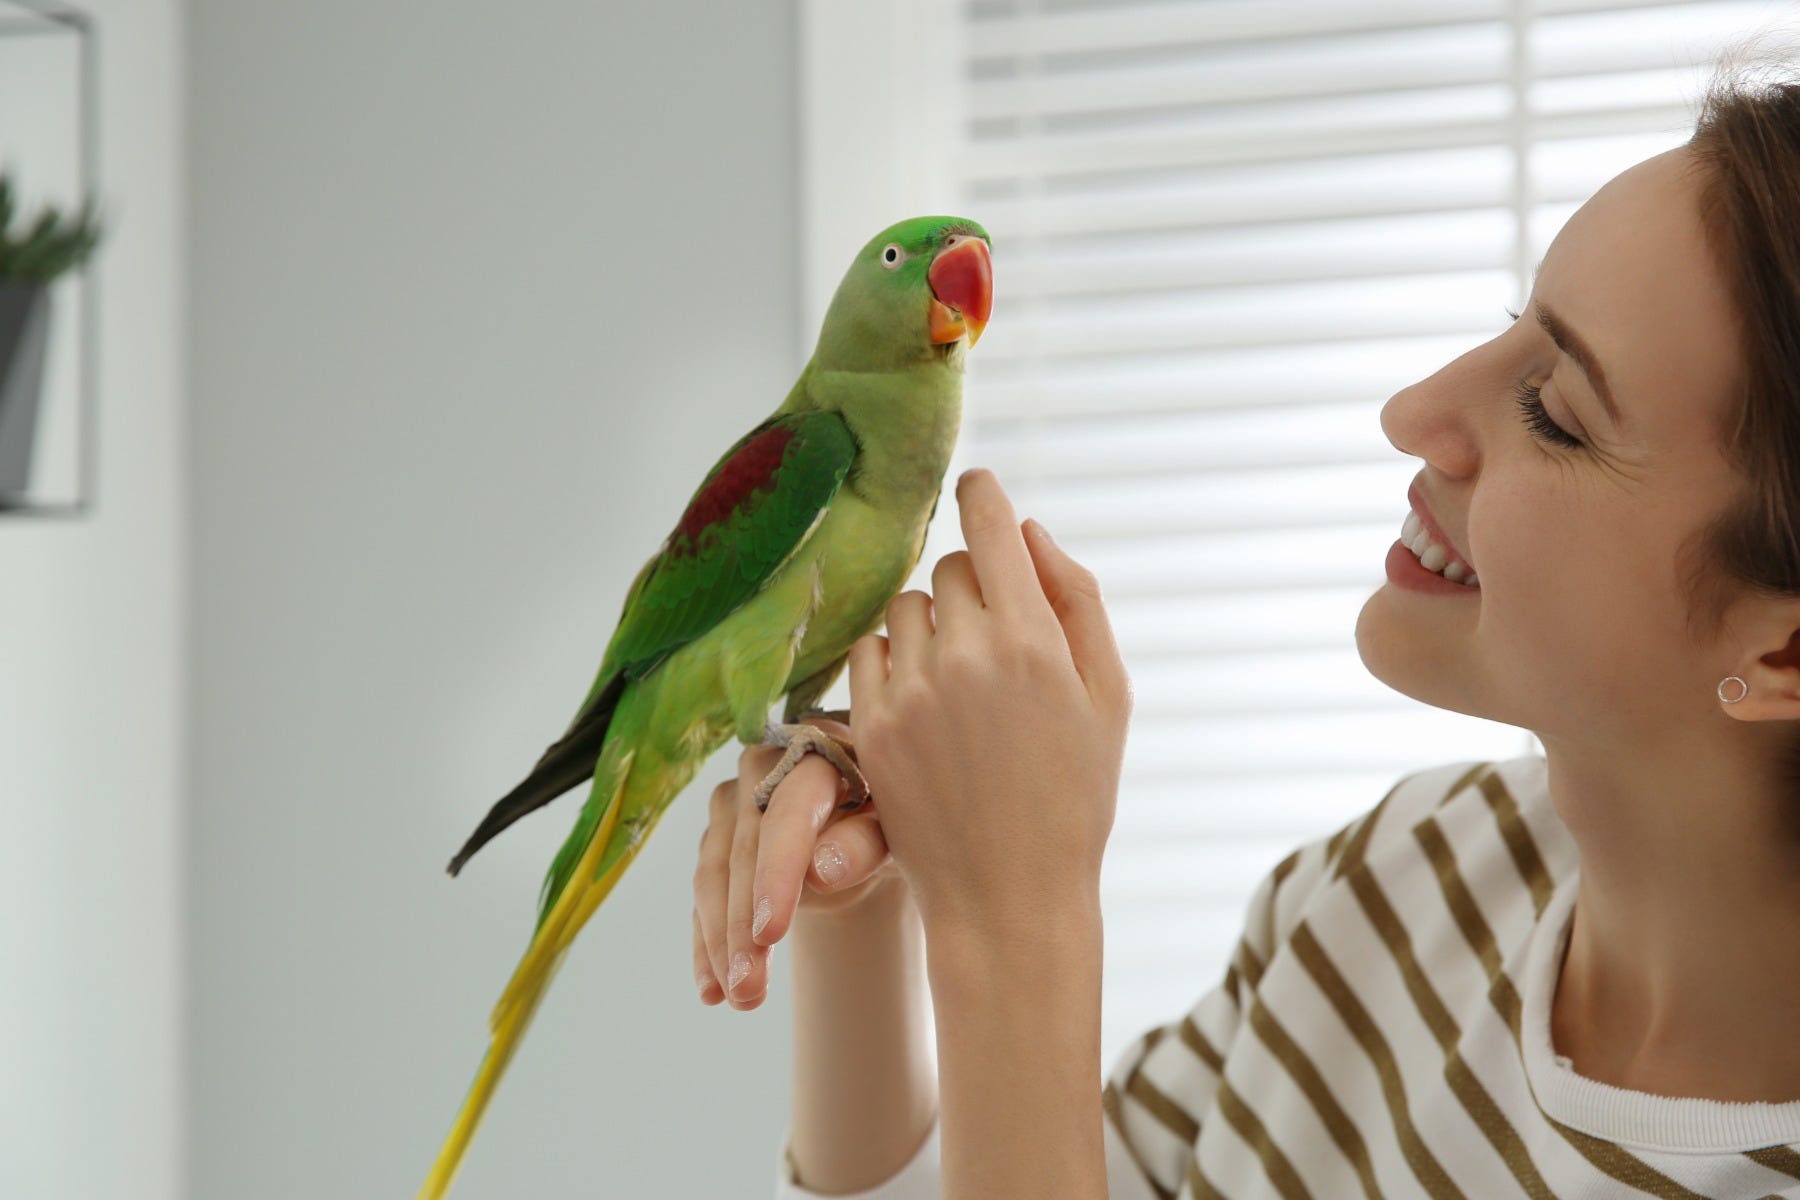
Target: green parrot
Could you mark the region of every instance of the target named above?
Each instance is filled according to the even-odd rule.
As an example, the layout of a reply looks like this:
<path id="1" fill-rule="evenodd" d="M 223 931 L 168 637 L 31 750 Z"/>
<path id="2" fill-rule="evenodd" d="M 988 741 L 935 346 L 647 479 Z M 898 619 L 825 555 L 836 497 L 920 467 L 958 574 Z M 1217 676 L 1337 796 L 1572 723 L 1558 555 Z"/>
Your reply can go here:
<path id="1" fill-rule="evenodd" d="M 783 758 L 754 793 L 760 811 L 775 786 L 809 749 L 824 756 L 851 782 L 846 810 L 869 799 L 851 747 L 800 721 L 841 674 L 853 642 L 876 629 L 918 562 L 960 425 L 965 351 L 979 340 L 992 308 L 989 235 L 973 220 L 929 215 L 893 224 L 862 246 L 833 295 L 813 354 L 780 406 L 730 447 L 702 480 L 676 525 L 631 585 L 593 685 L 564 734 L 544 753 L 526 779 L 494 805 L 447 867 L 453 877 L 479 848 L 510 824 L 591 777 L 592 790 L 541 886 L 535 934 L 490 1017 L 491 1041 L 466 1100 L 419 1196 L 444 1196 L 489 1100 L 573 939 L 632 862 L 665 810 L 713 753 L 729 740 L 786 747 Z M 784 723 L 769 722 L 769 709 L 785 695 Z"/>

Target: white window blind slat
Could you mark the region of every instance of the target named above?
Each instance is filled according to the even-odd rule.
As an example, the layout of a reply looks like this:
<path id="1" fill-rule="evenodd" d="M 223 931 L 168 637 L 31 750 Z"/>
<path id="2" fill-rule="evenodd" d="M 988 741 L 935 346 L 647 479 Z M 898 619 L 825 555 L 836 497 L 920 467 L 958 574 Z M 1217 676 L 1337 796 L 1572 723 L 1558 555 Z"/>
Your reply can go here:
<path id="1" fill-rule="evenodd" d="M 1108 597 L 1107 608 L 1112 616 L 1122 652 L 1142 673 L 1148 664 L 1233 656 L 1259 656 L 1291 649 L 1344 649 L 1344 609 L 1361 595 L 1360 589 L 1319 586 L 1278 592 L 1164 597 Z"/>
<path id="2" fill-rule="evenodd" d="M 1084 304 L 1102 296 L 1144 292 L 1417 275 L 1507 267 L 1515 222 L 1512 213 L 1496 206 L 1475 210 L 1308 222 L 1244 228 L 1152 230 L 1130 237 L 1064 238 L 1021 253 L 1008 263 L 1009 276 L 1020 290 L 1043 302 L 1073 298 Z"/>
<path id="3" fill-rule="evenodd" d="M 1390 31 L 1404 35 L 1422 27 L 1514 19 L 1543 20 L 1559 16 L 1616 13 L 1638 26 L 1664 28 L 1688 9 L 1716 14 L 1705 28 L 1728 36 L 1767 17 L 1770 6 L 1731 0 L 1533 0 L 1527 9 L 1508 0 L 1393 0 L 1353 5 L 1334 0 L 1183 0 L 1127 5 L 1020 5 L 1003 0 L 978 0 L 967 7 L 971 61 L 1029 55 L 1153 54 L 1173 45 L 1202 46 L 1275 40 L 1291 40 Z"/>
<path id="4" fill-rule="evenodd" d="M 1448 149 L 1507 142 L 1516 134 L 1513 119 L 1500 104 L 1497 88 L 1480 97 L 1460 96 L 1353 106 L 1338 100 L 1222 119 L 1168 122 L 1163 129 L 1026 135 L 1002 143 L 997 137 L 969 149 L 960 168 L 967 179 L 976 182 L 1030 175 L 1042 178 L 1292 160 L 1302 158 Z M 1688 120 L 1691 112 L 1680 103 L 1624 109 L 1541 113 L 1528 122 L 1538 139 L 1602 137 L 1668 131 Z"/>
<path id="5" fill-rule="evenodd" d="M 971 361 L 961 456 L 997 471 L 1022 512 L 1036 515 L 1101 579 L 1138 700 L 1102 886 L 1108 922 L 1106 1060 L 1146 1026 L 1184 1010 L 1224 972 L 1253 886 L 1287 851 L 1367 810 L 1405 771 L 1458 758 L 1501 758 L 1538 748 L 1528 732 L 1415 703 L 1370 677 L 1357 655 L 1353 628 L 1406 512 L 1405 487 L 1422 464 L 1396 452 L 1379 429 L 1379 408 L 1395 392 L 1497 334 L 1528 295 L 1530 270 L 1570 213 L 1619 170 L 1687 140 L 1711 58 L 1728 43 L 1795 10 L 1775 0 L 1623 3 L 1616 0 L 1162 0 L 1146 3 L 982 0 L 959 7 L 963 121 L 944 157 L 965 210 L 994 234 L 997 292 L 993 322 Z"/>
<path id="6" fill-rule="evenodd" d="M 978 60 L 1012 56 L 1136 52 L 1150 55 L 1170 45 L 1205 46 L 1279 39 L 1290 40 L 1391 30 L 1406 34 L 1420 27 L 1499 19 L 1507 14 L 1507 0 L 1396 0 L 1352 5 L 1333 0 L 1193 0 L 1116 6 L 1045 6 L 979 2 L 969 6 L 971 59 Z"/>
<path id="7" fill-rule="evenodd" d="M 1272 671 L 1265 671 L 1248 693 L 1198 693 L 1185 713 L 1134 718 L 1127 770 L 1115 824 L 1115 836 L 1158 837 L 1158 831 L 1143 824 L 1131 799 L 1140 778 L 1187 784 L 1195 807 L 1260 806 L 1267 777 L 1316 769 L 1321 781 L 1346 768 L 1368 770 L 1391 765 L 1390 784 L 1404 771 L 1423 766 L 1413 745 L 1451 748 L 1433 762 L 1458 759 L 1481 731 L 1471 728 L 1472 717 L 1428 708 L 1398 696 L 1361 671 L 1369 691 L 1365 704 L 1312 703 L 1314 680 L 1287 680 L 1279 690 Z M 1500 726 L 1501 740 L 1487 744 L 1504 748 L 1506 758 L 1524 751 L 1522 735 Z M 1116 885 L 1130 876 L 1130 861 L 1108 854 L 1106 875 Z M 1371 795 L 1349 796 L 1343 821 L 1374 804 L 1384 788 Z M 1107 920 L 1129 924 L 1135 919 L 1129 909 L 1107 909 Z M 1352 650 L 1343 656 L 1341 669 L 1353 673 L 1361 668 Z M 1195 964 L 1171 960 L 1171 973 L 1189 972 Z M 1317 834 L 1330 832 L 1329 822 Z"/>
<path id="8" fill-rule="evenodd" d="M 1790 6 L 1765 0 L 1707 0 L 1646 6 L 1638 4 L 1593 5 L 1543 3 L 1533 0 L 1524 7 L 1536 13 L 1525 27 L 1531 50 L 1530 72 L 1533 77 L 1594 76 L 1655 67 L 1688 74 L 1717 54 L 1727 43 L 1773 16 L 1792 15 Z M 1665 101 L 1676 93 L 1665 93 Z"/>
<path id="9" fill-rule="evenodd" d="M 1329 157 L 1231 167 L 1197 162 L 1165 173 L 1073 180 L 967 179 L 970 203 L 981 205 L 984 225 L 1008 230 L 1008 245 L 1027 255 L 1072 239 L 1093 243 L 1125 233 L 1194 234 L 1214 229 L 1255 236 L 1263 223 L 1342 222 L 1357 218 L 1419 218 L 1509 205 L 1514 154 L 1506 143 L 1438 151 L 1343 158 Z M 1278 240 L 1279 228 L 1266 231 Z"/>
<path id="10" fill-rule="evenodd" d="M 1394 453 L 1384 438 L 1371 436 L 1365 403 L 1358 401 L 1304 408 L 1176 413 L 1119 422 L 1097 417 L 1037 427 L 996 428 L 984 444 L 990 467 L 1100 485 L 1068 489 L 1069 519 L 1087 528 L 1090 513 L 1103 523 L 1124 516 L 1121 533 L 1146 516 L 1142 502 L 1109 513 L 1104 508 L 1122 477 L 1131 477 L 1163 491 L 1151 520 L 1161 529 L 1226 527 L 1263 529 L 1316 519 L 1317 499 L 1288 492 L 1247 497 L 1236 478 L 1223 479 L 1200 472 L 1239 474 L 1253 466 L 1263 469 L 1337 465 L 1348 446 L 1367 441 L 1373 461 L 1384 462 Z"/>
<path id="11" fill-rule="evenodd" d="M 1510 275 L 1502 270 L 1482 271 L 1193 289 L 1153 296 L 1110 297 L 1103 300 L 1043 296 L 1003 325 L 994 321 L 991 342 L 983 335 L 984 368 L 999 369 L 1023 359 L 1084 357 L 1159 350 L 1191 351 L 1211 347 L 1288 346 L 1426 334 L 1494 331 L 1500 322 L 1493 297 L 1505 294 Z"/>
<path id="12" fill-rule="evenodd" d="M 1383 770 L 1357 770 L 1333 763 L 1327 783 L 1316 773 L 1286 772 L 1247 776 L 1244 781 L 1257 789 L 1258 804 L 1204 806 L 1195 804 L 1193 780 L 1141 781 L 1129 799 L 1142 820 L 1114 833 L 1118 850 L 1128 853 L 1136 846 L 1167 838 L 1199 843 L 1217 838 L 1243 852 L 1246 843 L 1256 838 L 1271 839 L 1289 848 L 1321 829 L 1332 829 L 1339 813 L 1360 794 L 1380 796 L 1393 781 Z M 1222 772 L 1208 779 L 1209 787 L 1244 786 L 1236 776 Z"/>
<path id="13" fill-rule="evenodd" d="M 1496 22 L 1376 35 L 1266 43 L 1255 48 L 1228 46 L 1213 49 L 1201 70 L 1189 58 L 1082 67 L 1049 77 L 1022 74 L 1012 62 L 1001 77 L 974 79 L 971 92 L 971 114 L 977 123 L 1036 119 L 1048 122 L 1091 119 L 1118 112 L 1204 104 L 1241 107 L 1251 103 L 1339 96 L 1366 101 L 1369 90 L 1377 87 L 1399 99 L 1420 95 L 1419 90 L 1508 84 L 1509 30 Z"/>
<path id="14" fill-rule="evenodd" d="M 985 424 L 1048 423 L 1073 415 L 1119 420 L 1145 413 L 1309 405 L 1337 401 L 1368 403 L 1370 395 L 1386 396 L 1418 376 L 1409 366 L 1429 362 L 1446 363 L 1471 346 L 1466 333 L 1455 336 L 1408 336 L 1326 344 L 1312 350 L 1309 372 L 1292 371 L 1290 354 L 1281 347 L 1211 347 L 1203 351 L 1093 359 L 1070 359 L 1052 370 L 1013 363 L 1011 370 L 972 368 L 981 380 L 979 397 L 968 387 L 973 418 Z M 1021 299 L 1010 307 L 1021 307 L 1030 301 Z"/>

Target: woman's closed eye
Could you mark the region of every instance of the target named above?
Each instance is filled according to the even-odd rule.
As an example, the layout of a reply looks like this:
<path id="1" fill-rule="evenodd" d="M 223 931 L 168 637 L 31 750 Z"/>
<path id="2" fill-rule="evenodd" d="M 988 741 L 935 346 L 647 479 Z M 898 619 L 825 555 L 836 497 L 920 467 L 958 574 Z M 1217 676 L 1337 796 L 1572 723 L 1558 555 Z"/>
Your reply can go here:
<path id="1" fill-rule="evenodd" d="M 1533 436 L 1546 443 L 1569 449 L 1582 447 L 1584 442 L 1555 423 L 1549 416 L 1541 400 L 1541 388 L 1521 381 L 1514 385 L 1513 391 L 1517 401 L 1517 406 Z"/>
<path id="2" fill-rule="evenodd" d="M 1556 424 L 1550 417 L 1541 399 L 1541 387 L 1521 380 L 1512 387 L 1519 410 L 1525 423 L 1534 437 L 1543 442 L 1565 449 L 1581 448 L 1585 444 L 1582 440 Z M 1521 314 L 1505 308 L 1510 319 L 1517 321 Z"/>

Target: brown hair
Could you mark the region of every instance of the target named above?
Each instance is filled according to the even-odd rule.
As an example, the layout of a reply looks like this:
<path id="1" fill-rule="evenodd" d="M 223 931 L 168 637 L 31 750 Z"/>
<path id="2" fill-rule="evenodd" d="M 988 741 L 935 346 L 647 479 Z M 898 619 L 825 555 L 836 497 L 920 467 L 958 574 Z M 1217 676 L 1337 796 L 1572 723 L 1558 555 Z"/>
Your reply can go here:
<path id="1" fill-rule="evenodd" d="M 1735 43 L 1716 61 L 1688 147 L 1702 173 L 1699 208 L 1704 234 L 1736 304 L 1742 369 L 1729 402 L 1722 406 L 1714 435 L 1726 461 L 1745 478 L 1741 494 L 1683 544 L 1680 558 L 1689 595 L 1689 634 L 1707 642 L 1718 635 L 1727 608 L 1745 595 L 1776 599 L 1800 597 L 1800 203 L 1800 62 L 1785 48 L 1762 49 L 1768 29 Z M 1796 767 L 1800 769 L 1800 739 L 1796 739 Z"/>
<path id="2" fill-rule="evenodd" d="M 1777 600 L 1800 598 L 1800 204 L 1800 57 L 1781 47 L 1764 48 L 1767 29 L 1733 44 L 1716 62 L 1688 147 L 1701 173 L 1699 215 L 1707 242 L 1736 305 L 1741 369 L 1731 397 L 1720 409 L 1714 435 L 1724 458 L 1744 479 L 1737 497 L 1683 542 L 1677 558 L 1689 599 L 1688 633 L 1709 642 L 1718 635 L 1729 606 L 1746 596 Z M 1789 798 L 1778 814 L 1794 844 L 1800 846 L 1800 731 L 1784 731 L 1775 768 Z"/>

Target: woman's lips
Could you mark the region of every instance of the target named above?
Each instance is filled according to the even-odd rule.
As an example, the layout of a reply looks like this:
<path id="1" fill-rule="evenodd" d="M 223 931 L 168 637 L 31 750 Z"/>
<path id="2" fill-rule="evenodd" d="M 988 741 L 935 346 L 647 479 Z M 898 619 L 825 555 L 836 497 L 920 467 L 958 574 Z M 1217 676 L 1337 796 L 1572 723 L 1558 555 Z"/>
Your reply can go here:
<path id="1" fill-rule="evenodd" d="M 1411 506 L 1419 515 L 1431 538 L 1451 553 L 1452 557 L 1464 562 L 1473 571 L 1478 571 L 1477 567 L 1445 532 L 1431 511 L 1415 478 L 1409 486 L 1407 494 Z"/>

